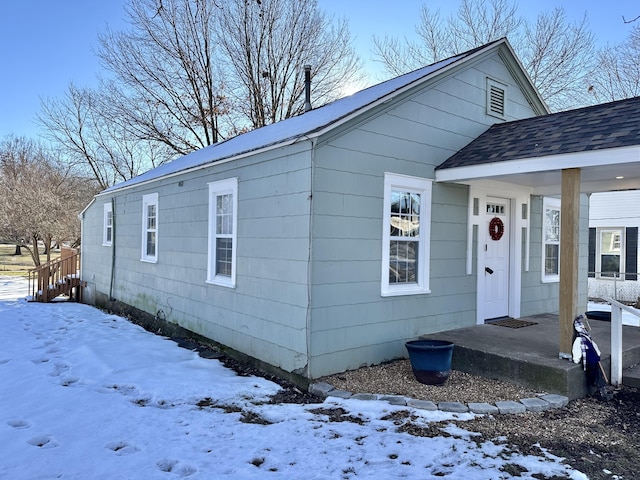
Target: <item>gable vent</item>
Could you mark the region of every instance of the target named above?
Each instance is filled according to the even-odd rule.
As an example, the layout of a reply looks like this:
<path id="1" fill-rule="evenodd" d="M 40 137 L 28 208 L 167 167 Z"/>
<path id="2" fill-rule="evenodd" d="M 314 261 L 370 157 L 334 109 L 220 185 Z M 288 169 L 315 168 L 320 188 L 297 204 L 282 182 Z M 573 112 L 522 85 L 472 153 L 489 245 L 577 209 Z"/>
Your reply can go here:
<path id="1" fill-rule="evenodd" d="M 501 116 L 504 116 L 504 90 L 492 85 L 490 88 L 490 111 Z"/>
<path id="2" fill-rule="evenodd" d="M 506 96 L 506 86 L 498 83 L 490 79 L 487 79 L 487 114 L 501 118 L 505 118 Z"/>

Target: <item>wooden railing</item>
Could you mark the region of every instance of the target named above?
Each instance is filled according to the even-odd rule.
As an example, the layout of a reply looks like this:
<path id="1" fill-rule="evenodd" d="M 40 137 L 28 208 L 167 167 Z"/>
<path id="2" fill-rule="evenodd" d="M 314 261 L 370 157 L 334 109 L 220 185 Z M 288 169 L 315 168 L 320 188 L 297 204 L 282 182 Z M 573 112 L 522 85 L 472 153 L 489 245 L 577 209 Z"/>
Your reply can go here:
<path id="1" fill-rule="evenodd" d="M 76 301 L 81 301 L 82 283 L 80 279 L 80 254 L 78 250 L 67 248 L 62 248 L 60 258 L 47 262 L 33 269 L 29 270 L 29 293 L 31 301 L 48 302 L 61 295 L 75 296 Z"/>
<path id="2" fill-rule="evenodd" d="M 623 367 L 622 360 L 622 312 L 625 311 L 639 318 L 640 318 L 640 310 L 628 306 L 610 298 L 605 300 L 610 303 L 611 307 L 611 383 L 616 386 L 622 384 L 622 371 Z"/>

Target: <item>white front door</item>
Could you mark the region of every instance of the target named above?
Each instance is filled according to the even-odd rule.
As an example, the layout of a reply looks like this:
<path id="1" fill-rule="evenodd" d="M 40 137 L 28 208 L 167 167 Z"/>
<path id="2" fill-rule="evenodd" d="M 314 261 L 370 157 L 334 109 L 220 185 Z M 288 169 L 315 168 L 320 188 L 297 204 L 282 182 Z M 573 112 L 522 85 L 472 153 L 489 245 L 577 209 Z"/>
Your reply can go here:
<path id="1" fill-rule="evenodd" d="M 484 319 L 490 319 L 509 316 L 510 248 L 509 208 L 510 202 L 507 198 L 486 197 L 485 219 L 483 223 L 485 232 L 485 259 L 484 272 L 479 272 L 484 278 Z"/>

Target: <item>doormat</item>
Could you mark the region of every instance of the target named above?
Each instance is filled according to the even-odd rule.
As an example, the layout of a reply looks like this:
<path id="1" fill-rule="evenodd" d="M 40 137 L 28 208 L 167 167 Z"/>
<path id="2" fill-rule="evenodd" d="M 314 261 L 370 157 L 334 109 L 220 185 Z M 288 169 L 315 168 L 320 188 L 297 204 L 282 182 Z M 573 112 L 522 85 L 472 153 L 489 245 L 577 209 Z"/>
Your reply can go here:
<path id="1" fill-rule="evenodd" d="M 504 319 L 488 322 L 490 325 L 494 325 L 499 326 L 510 328 L 521 328 L 537 324 L 537 322 L 526 321 L 515 319 L 507 318 Z"/>

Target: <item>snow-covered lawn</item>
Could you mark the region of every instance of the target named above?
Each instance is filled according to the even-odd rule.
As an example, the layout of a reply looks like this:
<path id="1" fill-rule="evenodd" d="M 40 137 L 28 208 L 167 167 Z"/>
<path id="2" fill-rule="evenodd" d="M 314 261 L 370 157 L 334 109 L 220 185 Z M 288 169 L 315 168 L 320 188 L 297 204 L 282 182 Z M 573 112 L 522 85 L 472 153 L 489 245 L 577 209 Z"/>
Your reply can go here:
<path id="1" fill-rule="evenodd" d="M 0 479 L 166 479 L 184 477 L 192 479 L 311 479 L 410 478 L 503 479 L 512 477 L 500 469 L 507 464 L 518 464 L 529 470 L 517 478 L 534 478 L 533 474 L 579 479 L 587 478 L 551 455 L 523 456 L 491 442 L 476 444 L 473 433 L 451 427 L 449 436 L 426 438 L 398 432 L 394 422 L 383 418 L 396 411 L 408 409 L 376 401 L 327 399 L 323 404 L 307 405 L 265 403 L 280 387 L 260 377 L 240 377 L 216 360 L 204 359 L 167 339 L 151 334 L 122 318 L 84 305 L 72 303 L 35 304 L 23 301 L 27 286 L 20 280 L 0 276 Z M 415 410 L 417 424 L 463 417 L 445 413 Z M 343 421 L 335 422 L 325 412 L 339 408 L 344 409 Z"/>

